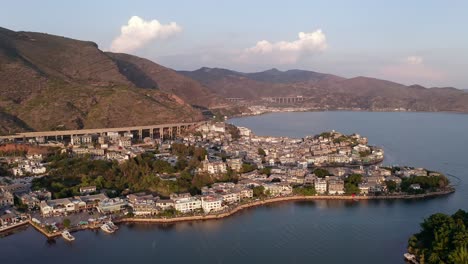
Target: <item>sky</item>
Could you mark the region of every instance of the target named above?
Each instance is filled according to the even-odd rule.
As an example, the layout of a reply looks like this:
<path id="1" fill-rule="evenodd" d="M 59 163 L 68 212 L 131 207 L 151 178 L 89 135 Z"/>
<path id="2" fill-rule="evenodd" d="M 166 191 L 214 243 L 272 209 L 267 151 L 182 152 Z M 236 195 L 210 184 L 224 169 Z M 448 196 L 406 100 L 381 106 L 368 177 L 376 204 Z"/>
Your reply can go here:
<path id="1" fill-rule="evenodd" d="M 429 87 L 455 87 L 468 90 L 468 1 L 398 0 L 386 1 L 382 0 L 338 1 L 291 0 L 287 1 L 242 0 L 230 1 L 216 0 L 126 1 L 112 0 L 90 1 L 86 0 L 74 1 L 45 0 L 37 1 L 3 1 L 0 13 L 0 26 L 17 31 L 36 31 L 96 42 L 102 50 L 128 53 L 147 58 L 165 66 L 178 70 L 194 70 L 201 67 L 215 67 L 247 72 L 261 71 L 273 68 L 282 70 L 301 69 L 334 74 L 345 77 L 365 76 L 385 79 L 405 84 L 419 84 Z"/>

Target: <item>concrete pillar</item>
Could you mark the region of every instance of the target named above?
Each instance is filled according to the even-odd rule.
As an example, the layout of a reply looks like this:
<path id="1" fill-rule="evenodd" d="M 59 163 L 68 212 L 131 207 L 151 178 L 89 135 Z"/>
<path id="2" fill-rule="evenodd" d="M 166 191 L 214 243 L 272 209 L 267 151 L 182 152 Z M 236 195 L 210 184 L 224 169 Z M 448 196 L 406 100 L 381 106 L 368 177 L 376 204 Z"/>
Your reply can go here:
<path id="1" fill-rule="evenodd" d="M 139 129 L 138 132 L 139 140 L 142 141 L 143 137 L 143 129 Z"/>

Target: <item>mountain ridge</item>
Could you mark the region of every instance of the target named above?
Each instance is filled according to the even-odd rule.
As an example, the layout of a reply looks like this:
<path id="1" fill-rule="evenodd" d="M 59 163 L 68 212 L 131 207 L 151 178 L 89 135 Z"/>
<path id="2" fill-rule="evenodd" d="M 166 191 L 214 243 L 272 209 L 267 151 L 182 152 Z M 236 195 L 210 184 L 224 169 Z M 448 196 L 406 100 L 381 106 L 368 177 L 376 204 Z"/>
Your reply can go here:
<path id="1" fill-rule="evenodd" d="M 361 76 L 350 78 L 345 78 L 335 75 L 303 70 L 293 70 L 281 71 L 274 69 L 253 73 L 245 73 L 233 71 L 226 69 L 203 67 L 193 71 L 179 71 L 180 73 L 197 80 L 216 93 L 225 97 L 243 98 L 247 101 L 261 103 L 264 97 L 288 97 L 301 96 L 307 98 L 302 102 L 293 104 L 304 108 L 317 109 L 357 109 L 373 111 L 391 110 L 424 111 L 445 111 L 468 112 L 468 94 L 458 89 L 451 87 L 443 87 L 427 88 L 420 85 L 412 85 L 408 86 L 392 81 L 369 77 Z M 264 81 L 274 75 L 273 80 Z"/>

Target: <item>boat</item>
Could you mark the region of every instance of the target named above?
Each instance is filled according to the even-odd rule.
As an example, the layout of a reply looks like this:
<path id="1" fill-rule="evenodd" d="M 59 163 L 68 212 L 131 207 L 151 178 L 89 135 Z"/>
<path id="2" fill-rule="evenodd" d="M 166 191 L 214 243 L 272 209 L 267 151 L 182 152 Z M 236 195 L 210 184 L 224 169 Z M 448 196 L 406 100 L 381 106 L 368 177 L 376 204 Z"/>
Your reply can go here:
<path id="1" fill-rule="evenodd" d="M 417 260 L 415 255 L 409 253 L 405 253 L 404 256 L 405 260 L 406 260 L 411 263 L 418 264 L 420 263 Z"/>
<path id="2" fill-rule="evenodd" d="M 113 230 L 108 224 L 102 224 L 100 228 L 105 232 L 109 233 L 113 233 L 114 232 L 114 228 Z"/>
<path id="3" fill-rule="evenodd" d="M 74 241 L 75 239 L 68 230 L 66 230 L 61 233 L 62 237 L 68 241 Z"/>
<path id="4" fill-rule="evenodd" d="M 106 223 L 110 228 L 114 230 L 114 231 L 119 229 L 117 225 L 116 225 L 111 221 L 110 221 Z"/>

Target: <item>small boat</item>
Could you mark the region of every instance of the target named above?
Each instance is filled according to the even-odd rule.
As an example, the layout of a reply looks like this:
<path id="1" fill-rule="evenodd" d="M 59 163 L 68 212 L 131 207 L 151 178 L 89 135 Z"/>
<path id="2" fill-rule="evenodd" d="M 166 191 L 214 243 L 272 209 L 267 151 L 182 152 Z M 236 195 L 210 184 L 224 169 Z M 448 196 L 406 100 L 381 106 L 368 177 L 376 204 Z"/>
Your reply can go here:
<path id="1" fill-rule="evenodd" d="M 66 230 L 61 233 L 62 237 L 68 241 L 73 241 L 75 240 L 75 236 L 74 238 L 69 231 Z"/>
<path id="2" fill-rule="evenodd" d="M 114 228 L 113 230 L 108 224 L 102 224 L 100 228 L 105 232 L 109 233 L 113 233 L 114 232 Z"/>
<path id="3" fill-rule="evenodd" d="M 420 263 L 417 260 L 415 255 L 409 253 L 405 253 L 404 256 L 405 260 L 406 260 L 411 263 L 418 264 Z"/>
<path id="4" fill-rule="evenodd" d="M 110 221 L 106 223 L 110 228 L 114 230 L 118 230 L 119 229 L 117 225 L 116 225 L 111 221 Z"/>

